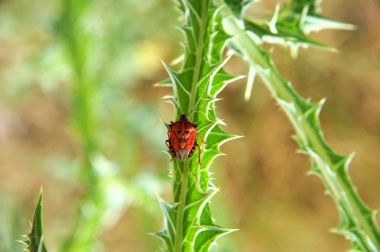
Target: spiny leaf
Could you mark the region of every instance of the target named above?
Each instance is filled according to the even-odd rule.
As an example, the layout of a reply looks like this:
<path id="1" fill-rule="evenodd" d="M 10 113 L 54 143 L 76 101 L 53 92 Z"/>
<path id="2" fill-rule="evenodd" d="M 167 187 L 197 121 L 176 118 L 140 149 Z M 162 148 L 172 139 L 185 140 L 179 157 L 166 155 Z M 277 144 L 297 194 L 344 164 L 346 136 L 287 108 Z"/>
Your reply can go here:
<path id="1" fill-rule="evenodd" d="M 176 213 L 176 206 L 171 205 L 163 200 L 159 198 L 159 202 L 163 215 L 164 213 L 164 226 L 162 230 L 154 234 L 157 237 L 163 240 L 165 243 L 167 247 L 168 251 L 173 251 L 175 239 L 176 231 L 175 223 Z"/>
<path id="2" fill-rule="evenodd" d="M 302 13 L 306 7 L 308 9 L 307 13 L 311 15 L 320 15 L 321 13 L 321 6 L 320 6 L 322 1 L 320 0 L 291 0 L 289 6 L 289 8 L 292 12 L 297 13 Z"/>
<path id="3" fill-rule="evenodd" d="M 170 78 L 163 80 L 155 84 L 156 87 L 172 87 L 172 82 Z"/>
<path id="4" fill-rule="evenodd" d="M 291 24 L 288 22 L 280 22 L 276 23 L 276 33 L 272 32 L 268 26 L 269 25 L 256 23 L 252 21 L 245 21 L 245 26 L 247 31 L 251 31 L 257 36 L 264 42 L 286 46 L 291 48 L 308 47 L 314 47 L 325 50 L 333 50 L 333 49 L 315 41 L 309 39 L 300 29 L 298 24 Z"/>
<path id="5" fill-rule="evenodd" d="M 335 52 L 335 49 L 322 44 L 316 41 L 310 39 L 305 35 L 315 31 L 319 31 L 325 29 L 341 29 L 350 30 L 355 27 L 351 25 L 331 20 L 320 15 L 320 1 L 316 0 L 295 0 L 281 8 L 278 4 L 273 14 L 271 19 L 265 22 L 259 22 L 242 18 L 241 21 L 244 22 L 245 30 L 253 33 L 252 35 L 256 37 L 260 40 L 260 44 L 264 42 L 288 47 L 293 57 L 297 56 L 299 48 L 315 47 L 316 48 Z M 226 3 L 234 15 L 239 17 L 243 14 L 241 11 L 240 15 L 236 15 L 231 7 Z M 242 0 L 239 0 L 241 5 Z"/>
<path id="6" fill-rule="evenodd" d="M 204 252 L 210 251 L 210 248 L 214 245 L 216 240 L 220 237 L 225 235 L 237 231 L 234 229 L 224 229 L 217 226 L 201 226 L 199 231 L 198 231 L 196 240 L 195 245 L 196 243 L 195 251 Z"/>
<path id="7" fill-rule="evenodd" d="M 307 34 L 314 32 L 328 29 L 349 30 L 355 29 L 353 25 L 332 20 L 321 15 L 321 6 L 320 8 L 321 0 L 292 0 L 290 4 L 284 6 L 281 12 L 282 17 L 279 21 L 280 25 L 288 23 L 297 23 L 302 33 Z"/>
<path id="8" fill-rule="evenodd" d="M 224 1 L 228 7 L 229 7 L 231 11 L 236 17 L 240 18 L 245 8 L 246 8 L 255 0 L 224 0 Z"/>
<path id="9" fill-rule="evenodd" d="M 30 252 L 47 252 L 47 250 L 45 246 L 43 236 L 42 216 L 43 198 L 43 194 L 41 189 L 38 201 L 34 214 L 30 232 L 26 235 L 27 240 L 23 241 L 27 245 L 26 249 Z"/>

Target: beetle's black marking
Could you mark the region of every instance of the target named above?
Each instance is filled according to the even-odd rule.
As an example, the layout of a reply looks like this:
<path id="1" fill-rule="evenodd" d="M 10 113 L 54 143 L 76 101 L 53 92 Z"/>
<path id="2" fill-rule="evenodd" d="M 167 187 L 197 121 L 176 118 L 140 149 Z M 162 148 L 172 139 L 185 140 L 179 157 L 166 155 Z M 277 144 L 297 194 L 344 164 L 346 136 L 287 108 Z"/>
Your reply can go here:
<path id="1" fill-rule="evenodd" d="M 166 141 L 169 148 L 170 153 L 171 151 L 172 156 L 174 156 L 175 158 L 176 154 L 174 150 L 174 148 L 170 140 L 169 139 Z"/>

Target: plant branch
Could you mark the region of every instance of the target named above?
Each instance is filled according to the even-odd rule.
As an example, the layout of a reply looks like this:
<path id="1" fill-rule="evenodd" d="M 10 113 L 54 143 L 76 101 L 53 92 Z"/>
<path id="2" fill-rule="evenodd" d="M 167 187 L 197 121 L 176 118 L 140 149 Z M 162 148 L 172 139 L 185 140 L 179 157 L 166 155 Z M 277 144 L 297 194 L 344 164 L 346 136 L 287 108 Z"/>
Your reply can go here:
<path id="1" fill-rule="evenodd" d="M 336 231 L 344 235 L 348 238 L 352 240 L 354 248 L 359 248 L 363 251 L 380 251 L 380 235 L 375 222 L 374 215 L 362 202 L 347 172 L 351 157 L 342 156 L 334 152 L 326 143 L 323 137 L 318 116 L 324 100 L 317 104 L 310 103 L 299 96 L 288 81 L 284 80 L 272 61 L 269 54 L 261 49 L 257 44 L 257 39 L 254 34 L 246 32 L 237 19 L 231 15 L 224 19 L 224 24 L 226 29 L 232 36 L 231 43 L 248 63 L 255 68 L 274 98 L 282 109 L 287 115 L 294 127 L 297 134 L 296 139 L 300 146 L 302 152 L 309 155 L 313 164 L 312 172 L 320 177 L 325 186 L 328 193 L 333 199 L 339 210 L 341 219 L 341 223 Z"/>
<path id="2" fill-rule="evenodd" d="M 205 57 L 204 53 L 205 49 L 205 40 L 207 29 L 207 24 L 208 22 L 207 17 L 209 1 L 207 0 L 201 0 L 201 6 L 200 26 L 196 48 L 196 56 L 195 60 L 196 60 L 193 73 L 191 87 L 190 100 L 187 113 L 194 109 L 197 98 L 198 84 L 200 81 L 202 69 L 202 63 Z M 188 117 L 191 122 L 193 118 L 194 113 L 191 113 Z"/>

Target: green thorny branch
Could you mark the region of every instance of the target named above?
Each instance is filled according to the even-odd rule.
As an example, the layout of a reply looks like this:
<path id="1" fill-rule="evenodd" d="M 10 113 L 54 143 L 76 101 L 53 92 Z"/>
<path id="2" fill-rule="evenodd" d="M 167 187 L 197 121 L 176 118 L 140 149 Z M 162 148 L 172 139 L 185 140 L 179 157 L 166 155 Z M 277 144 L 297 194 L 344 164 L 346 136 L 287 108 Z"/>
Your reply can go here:
<path id="1" fill-rule="evenodd" d="M 294 0 L 280 12 L 278 7 L 270 22 L 259 24 L 242 19 L 241 14 L 244 4 L 242 0 L 233 1 L 226 0 L 223 2 L 219 0 L 219 5 L 223 10 L 223 24 L 225 29 L 231 37 L 230 44 L 231 49 L 249 63 L 261 78 L 279 105 L 287 115 L 294 127 L 297 134 L 295 138 L 299 145 L 301 152 L 309 155 L 312 165 L 312 173 L 318 176 L 322 181 L 328 193 L 334 201 L 339 211 L 340 217 L 340 223 L 336 231 L 352 241 L 352 251 L 380 251 L 380 235 L 375 220 L 373 212 L 365 206 L 351 180 L 347 170 L 353 155 L 348 157 L 338 154 L 328 146 L 323 136 L 320 125 L 319 116 L 324 100 L 316 104 L 303 99 L 293 88 L 290 83 L 283 78 L 276 68 L 269 53 L 260 47 L 263 41 L 276 43 L 296 49 L 300 46 L 310 46 L 325 47 L 308 39 L 305 34 L 309 32 L 330 28 L 335 29 L 352 29 L 352 26 L 336 22 L 323 18 L 319 12 L 319 1 L 309 0 L 298 1 Z"/>
<path id="2" fill-rule="evenodd" d="M 300 97 L 287 81 L 280 75 L 271 59 L 270 54 L 261 48 L 263 41 L 290 47 L 293 53 L 300 47 L 315 47 L 325 49 L 329 48 L 308 38 L 307 33 L 324 29 L 352 29 L 352 26 L 326 19 L 320 15 L 320 1 L 306 0 L 293 1 L 283 9 L 277 8 L 271 20 L 263 23 L 244 20 L 241 16 L 242 11 L 250 1 L 245 0 L 187 1 L 183 0 L 178 4 L 184 14 L 185 20 L 182 30 L 186 36 L 185 51 L 185 59 L 181 70 L 176 72 L 166 66 L 171 80 L 162 84 L 170 83 L 174 91 L 174 96 L 182 112 L 188 112 L 199 104 L 199 109 L 189 119 L 198 125 L 198 130 L 208 143 L 202 155 L 202 165 L 198 166 L 195 158 L 184 162 L 174 160 L 174 205 L 161 201 L 161 205 L 165 216 L 165 227 L 158 235 L 165 241 L 168 251 L 206 251 L 218 236 L 229 231 L 216 226 L 212 220 L 209 205 L 210 199 L 217 190 L 210 180 L 209 166 L 214 158 L 220 154 L 218 146 L 234 137 L 223 132 L 219 126 L 220 122 L 215 115 L 215 107 L 216 95 L 235 77 L 225 74 L 222 68 L 225 61 L 221 62 L 220 54 L 227 39 L 231 50 L 251 64 L 251 77 L 256 73 L 260 76 L 294 126 L 297 134 L 296 139 L 300 145 L 301 151 L 309 156 L 313 165 L 312 173 L 319 176 L 338 207 L 341 219 L 340 224 L 336 231 L 344 235 L 353 242 L 352 250 L 363 251 L 380 251 L 380 236 L 374 220 L 374 215 L 362 202 L 348 175 L 347 168 L 352 158 L 339 155 L 328 146 L 323 137 L 318 116 L 323 103 L 314 104 Z"/>
<path id="3" fill-rule="evenodd" d="M 184 58 L 180 71 L 175 71 L 167 66 L 165 67 L 171 79 L 160 84 L 162 85 L 171 86 L 174 92 L 173 96 L 179 108 L 177 116 L 182 113 L 188 113 L 193 109 L 198 107 L 194 113 L 189 115 L 188 119 L 197 125 L 197 130 L 207 143 L 207 146 L 202 146 L 201 166 L 197 158 L 198 152 L 194 153 L 193 157 L 185 161 L 173 160 L 173 187 L 174 203 L 170 204 L 161 200 L 160 204 L 164 215 L 164 228 L 156 235 L 163 239 L 166 245 L 167 251 L 208 251 L 217 238 L 234 230 L 222 228 L 215 224 L 210 211 L 210 200 L 218 190 L 211 182 L 212 178 L 209 169 L 214 159 L 221 154 L 219 147 L 224 143 L 236 137 L 223 131 L 220 126 L 222 122 L 216 117 L 215 106 L 217 96 L 225 86 L 240 77 L 233 76 L 226 73 L 222 68 L 227 61 L 222 61 L 221 54 L 228 36 L 222 31 L 219 12 L 210 0 L 184 0 L 178 2 L 178 7 L 183 14 L 184 21 L 180 30 L 184 33 L 186 40 L 184 44 Z"/>

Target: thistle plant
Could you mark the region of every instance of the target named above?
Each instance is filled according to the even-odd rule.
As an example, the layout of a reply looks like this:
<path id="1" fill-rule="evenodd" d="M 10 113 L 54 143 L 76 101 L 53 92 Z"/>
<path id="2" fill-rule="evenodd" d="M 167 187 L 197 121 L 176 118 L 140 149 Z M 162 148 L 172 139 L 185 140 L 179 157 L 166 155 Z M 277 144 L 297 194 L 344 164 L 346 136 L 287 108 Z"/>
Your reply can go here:
<path id="1" fill-rule="evenodd" d="M 221 28 L 221 18 L 220 13 L 210 0 L 202 0 L 178 1 L 178 8 L 183 14 L 184 20 L 181 30 L 186 38 L 184 45 L 184 59 L 179 70 L 174 70 L 165 65 L 170 80 L 162 82 L 162 86 L 171 86 L 174 92 L 172 97 L 178 106 L 177 118 L 182 114 L 187 114 L 194 109 L 197 108 L 193 113 L 188 115 L 188 120 L 197 125 L 197 132 L 206 140 L 207 145 L 202 147 L 201 165 L 196 156 L 201 154 L 197 151 L 192 158 L 182 161 L 173 158 L 173 205 L 161 200 L 160 204 L 165 218 L 164 228 L 156 235 L 164 240 L 168 251 L 208 251 L 217 238 L 234 230 L 219 227 L 215 224 L 210 211 L 210 201 L 218 190 L 212 182 L 210 167 L 214 159 L 221 154 L 219 147 L 224 143 L 237 137 L 225 132 L 221 127 L 222 121 L 216 116 L 215 105 L 218 94 L 230 83 L 240 77 L 229 75 L 222 69 L 227 61 L 222 59 L 221 54 L 227 37 Z"/>
<path id="2" fill-rule="evenodd" d="M 236 78 L 224 72 L 223 67 L 226 61 L 222 59 L 221 54 L 226 45 L 231 52 L 249 63 L 250 67 L 246 96 L 249 98 L 253 83 L 256 74 L 261 78 L 293 125 L 297 134 L 294 138 L 300 146 L 300 152 L 309 156 L 312 164 L 311 173 L 321 178 L 327 192 L 333 199 L 339 211 L 341 221 L 336 231 L 352 241 L 352 251 L 380 251 L 380 235 L 374 219 L 374 213 L 365 206 L 354 187 L 347 171 L 352 155 L 347 157 L 337 153 L 330 148 L 323 137 L 318 116 L 324 102 L 313 103 L 301 97 L 276 69 L 270 54 L 262 46 L 264 42 L 289 47 L 294 57 L 300 47 L 314 47 L 333 51 L 334 50 L 307 37 L 310 32 L 326 29 L 353 29 L 352 25 L 337 22 L 321 16 L 320 1 L 292 0 L 282 9 L 277 7 L 271 19 L 263 22 L 244 19 L 244 11 L 252 1 L 246 0 L 231 0 L 201 1 L 183 0 L 178 2 L 178 7 L 182 12 L 184 20 L 181 30 L 185 35 L 183 64 L 177 71 L 165 66 L 170 78 L 160 85 L 173 87 L 173 97 L 177 104 L 181 113 L 186 113 L 199 106 L 193 115 L 189 115 L 189 120 L 198 125 L 198 131 L 205 139 L 207 143 L 202 154 L 202 164 L 197 164 L 197 159 L 193 157 L 185 161 L 173 160 L 173 203 L 160 202 L 164 217 L 164 227 L 157 235 L 165 241 L 167 251 L 208 251 L 218 237 L 232 231 L 218 226 L 214 223 L 210 210 L 210 200 L 217 190 L 212 181 L 210 167 L 215 157 L 221 154 L 219 148 L 221 144 L 236 137 L 223 131 L 220 126 L 222 121 L 217 118 L 215 110 L 216 95 L 229 83 Z"/>
<path id="3" fill-rule="evenodd" d="M 223 52 L 227 51 L 248 62 L 250 68 L 245 98 L 250 98 L 255 75 L 260 77 L 273 96 L 277 103 L 286 114 L 296 131 L 295 139 L 300 146 L 300 152 L 309 156 L 312 166 L 311 173 L 316 175 L 322 180 L 327 192 L 332 198 L 339 212 L 341 221 L 335 231 L 352 241 L 351 251 L 380 251 L 380 235 L 372 211 L 366 207 L 360 198 L 346 170 L 353 156 L 346 157 L 337 153 L 330 148 L 323 137 L 318 116 L 324 101 L 313 103 L 301 97 L 277 70 L 268 50 L 264 49 L 263 44 L 267 43 L 288 47 L 295 57 L 299 48 L 313 47 L 319 49 L 333 51 L 335 50 L 311 39 L 307 36 L 310 32 L 326 29 L 353 29 L 350 25 L 327 19 L 321 15 L 320 0 L 292 0 L 285 6 L 276 8 L 270 20 L 261 21 L 244 18 L 244 11 L 252 1 L 246 0 L 178 0 L 177 5 L 183 16 L 181 29 L 185 37 L 183 59 L 179 67 L 171 67 L 164 65 L 170 78 L 159 85 L 173 88 L 172 98 L 179 108 L 175 120 L 182 114 L 188 114 L 188 120 L 197 125 L 197 131 L 205 139 L 207 146 L 200 143 L 202 154 L 196 151 L 192 157 L 184 161 L 173 158 L 172 165 L 173 199 L 171 203 L 160 200 L 160 204 L 164 217 L 164 228 L 155 235 L 163 240 L 167 251 L 209 251 L 217 238 L 235 230 L 217 226 L 212 216 L 210 205 L 212 197 L 219 191 L 214 184 L 211 170 L 214 159 L 222 154 L 219 149 L 222 144 L 237 137 L 224 131 L 222 120 L 217 117 L 216 108 L 217 96 L 228 84 L 242 77 L 229 74 L 223 69 L 229 58 L 224 56 Z M 78 223 L 62 248 L 63 251 L 89 251 L 95 248 L 107 209 L 114 210 L 107 200 L 107 185 L 122 184 L 122 192 L 126 192 L 130 180 L 115 180 L 100 168 L 108 167 L 109 162 L 99 166 L 99 156 L 105 151 L 99 129 L 101 120 L 97 106 L 104 79 L 90 71 L 98 63 L 94 55 L 93 35 L 86 25 L 86 12 L 95 2 L 83 0 L 77 1 L 62 1 L 61 23 L 57 26 L 60 38 L 68 58 L 72 80 L 70 90 L 72 101 L 72 120 L 75 127 L 81 151 L 81 169 L 84 186 L 87 191 L 79 209 L 85 209 L 87 213 L 79 211 Z M 46 251 L 42 229 L 42 195 L 40 195 L 34 216 L 31 231 L 28 235 L 27 246 L 31 252 Z M 108 76 L 117 76 L 112 74 L 106 75 L 106 69 L 101 75 Z M 197 161 L 201 154 L 201 164 Z"/>

